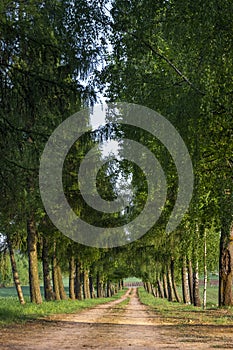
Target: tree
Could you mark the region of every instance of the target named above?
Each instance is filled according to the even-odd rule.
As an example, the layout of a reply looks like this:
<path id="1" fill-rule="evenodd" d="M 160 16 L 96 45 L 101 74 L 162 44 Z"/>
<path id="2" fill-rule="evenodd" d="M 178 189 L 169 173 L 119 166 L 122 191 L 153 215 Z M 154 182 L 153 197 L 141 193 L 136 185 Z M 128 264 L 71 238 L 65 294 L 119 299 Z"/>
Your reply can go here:
<path id="1" fill-rule="evenodd" d="M 232 148 L 228 141 L 232 136 L 232 103 L 231 99 L 232 85 L 232 49 L 232 29 L 229 25 L 232 19 L 232 4 L 224 0 L 220 2 L 210 1 L 207 6 L 200 1 L 194 3 L 190 1 L 186 2 L 177 1 L 173 2 L 130 1 L 124 2 L 117 0 L 112 3 L 111 15 L 112 31 L 110 37 L 112 48 L 111 53 L 102 74 L 103 80 L 108 82 L 106 96 L 112 101 L 118 100 L 137 103 L 148 106 L 163 114 L 176 126 L 187 145 L 193 160 L 195 176 L 194 198 L 190 210 L 190 223 L 192 227 L 206 225 L 207 227 L 212 225 L 213 212 L 215 222 L 221 230 L 220 253 L 220 274 L 219 305 L 232 305 L 231 292 L 232 278 L 230 264 L 232 252 L 231 245 L 232 205 Z M 194 270 L 200 265 L 200 252 L 199 248 L 195 251 Z M 191 233 L 194 239 L 203 240 L 194 228 Z"/>
<path id="2" fill-rule="evenodd" d="M 45 214 L 39 197 L 38 174 L 39 158 L 47 139 L 56 126 L 63 120 L 81 108 L 81 106 L 95 100 L 95 94 L 91 80 L 83 83 L 97 65 L 103 43 L 99 41 L 102 34 L 97 30 L 101 27 L 98 21 L 105 16 L 98 2 L 83 1 L 79 6 L 65 1 L 16 2 L 12 3 L 2 1 L 0 11 L 1 44 L 2 50 L 0 63 L 1 73 L 0 81 L 1 97 L 1 107 L 0 122 L 1 144 L 3 152 L 4 169 L 1 173 L 5 190 L 8 184 L 9 169 L 17 173 L 17 186 L 14 186 L 14 191 L 8 192 L 9 201 L 13 203 L 16 191 L 18 205 L 24 207 L 22 219 L 26 218 L 27 226 L 27 241 L 31 298 L 32 302 L 41 303 L 41 298 L 37 266 L 38 262 L 38 254 L 37 249 L 40 244 L 37 227 Z M 44 265 L 44 273 L 48 275 Z"/>

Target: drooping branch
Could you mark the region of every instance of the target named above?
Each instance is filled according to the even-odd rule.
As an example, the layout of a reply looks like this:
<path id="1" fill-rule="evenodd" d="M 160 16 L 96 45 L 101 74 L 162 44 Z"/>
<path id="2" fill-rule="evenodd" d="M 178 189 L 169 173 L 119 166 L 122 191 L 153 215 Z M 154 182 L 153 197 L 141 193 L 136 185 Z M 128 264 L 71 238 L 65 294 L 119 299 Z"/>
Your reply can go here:
<path id="1" fill-rule="evenodd" d="M 4 160 L 10 164 L 12 164 L 12 165 L 24 170 L 31 171 L 37 171 L 40 169 L 38 168 L 34 168 L 26 167 L 22 165 L 17 163 L 17 162 L 7 159 L 9 158 L 4 157 Z"/>
<path id="2" fill-rule="evenodd" d="M 202 91 L 191 82 L 171 60 L 158 50 L 155 49 L 149 42 L 144 39 L 140 37 L 140 39 L 134 32 L 127 30 L 125 30 L 125 33 L 132 36 L 133 37 L 139 42 L 149 49 L 152 53 L 167 63 L 182 79 L 185 82 L 193 89 L 202 95 L 205 95 L 205 92 Z M 128 17 L 126 13 L 125 13 L 120 9 L 118 7 L 118 11 L 125 17 Z M 110 13 L 110 12 L 107 8 L 106 10 Z"/>
<path id="3" fill-rule="evenodd" d="M 27 134 L 32 134 L 43 137 L 47 139 L 50 135 L 48 134 L 43 133 L 35 131 L 22 128 L 19 128 L 15 126 L 6 118 L 2 116 L 1 118 L 3 119 L 5 123 L 7 123 L 10 128 L 15 131 L 19 132 L 23 132 Z"/>
<path id="4" fill-rule="evenodd" d="M 130 33 L 126 32 L 138 40 L 146 47 L 155 55 L 166 62 L 183 80 L 185 82 L 193 89 L 202 95 L 205 95 L 205 92 L 204 92 L 199 89 L 182 73 L 171 60 L 159 51 L 154 48 L 149 42 L 144 40 L 145 39 L 140 38 L 134 33 Z"/>

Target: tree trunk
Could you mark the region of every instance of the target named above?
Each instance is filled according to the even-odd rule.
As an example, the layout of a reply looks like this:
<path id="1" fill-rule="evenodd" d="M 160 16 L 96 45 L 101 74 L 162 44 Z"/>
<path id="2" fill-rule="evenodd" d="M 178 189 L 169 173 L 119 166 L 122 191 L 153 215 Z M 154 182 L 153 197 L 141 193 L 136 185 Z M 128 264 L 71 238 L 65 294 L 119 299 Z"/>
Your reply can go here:
<path id="1" fill-rule="evenodd" d="M 93 283 L 93 279 L 92 275 L 89 275 L 89 286 L 90 294 L 90 298 L 94 298 L 94 292 Z"/>
<path id="2" fill-rule="evenodd" d="M 106 297 L 110 297 L 111 295 L 110 285 L 110 281 L 108 280 L 107 279 L 106 293 Z"/>
<path id="3" fill-rule="evenodd" d="M 150 294 L 153 294 L 153 285 L 150 281 L 149 283 L 149 288 Z"/>
<path id="4" fill-rule="evenodd" d="M 198 262 L 197 260 L 193 274 L 193 296 L 194 306 L 201 306 L 200 294 L 199 289 L 199 275 L 198 266 Z"/>
<path id="5" fill-rule="evenodd" d="M 44 236 L 43 238 L 42 257 L 43 271 L 44 289 L 44 296 L 46 301 L 49 301 L 54 300 L 54 294 L 52 288 L 50 274 L 49 258 L 48 249 L 48 238 Z"/>
<path id="6" fill-rule="evenodd" d="M 37 246 L 37 236 L 35 220 L 32 216 L 27 222 L 27 242 L 28 248 L 29 270 L 29 278 L 30 294 L 31 302 L 35 303 L 40 304 L 42 303 L 42 299 L 41 295 L 39 278 L 38 273 L 38 267 Z"/>
<path id="7" fill-rule="evenodd" d="M 206 230 L 204 230 L 204 281 L 203 298 L 203 309 L 206 309 L 207 297 L 207 249 L 206 234 Z"/>
<path id="8" fill-rule="evenodd" d="M 186 304 L 190 304 L 189 286 L 188 281 L 187 264 L 186 260 L 186 256 L 183 257 L 182 268 L 182 286 L 183 302 Z"/>
<path id="9" fill-rule="evenodd" d="M 84 269 L 83 274 L 83 285 L 84 299 L 90 299 L 90 295 L 89 282 L 89 271 L 86 269 Z"/>
<path id="10" fill-rule="evenodd" d="M 76 299 L 81 300 L 82 300 L 82 290 L 81 273 L 81 264 L 78 260 L 76 263 L 75 281 L 75 295 Z"/>
<path id="11" fill-rule="evenodd" d="M 110 284 L 110 296 L 113 296 L 114 294 L 114 286 L 111 282 Z"/>
<path id="12" fill-rule="evenodd" d="M 101 293 L 100 290 L 100 277 L 99 272 L 97 272 L 96 279 L 96 284 L 97 298 L 100 298 Z"/>
<path id="13" fill-rule="evenodd" d="M 152 283 L 151 285 L 152 295 L 155 297 L 157 297 L 158 294 L 157 287 L 155 287 Z"/>
<path id="14" fill-rule="evenodd" d="M 233 224 L 231 224 L 230 230 L 230 234 L 228 233 L 226 228 L 222 228 L 220 243 L 220 248 L 219 269 L 219 306 L 232 306 L 233 304 L 232 290 L 233 272 Z"/>
<path id="15" fill-rule="evenodd" d="M 163 273 L 163 286 L 164 294 L 164 298 L 168 298 L 168 289 L 167 278 L 165 273 Z"/>
<path id="16" fill-rule="evenodd" d="M 164 292 L 162 284 L 160 280 L 158 278 L 157 281 L 158 289 L 159 297 L 164 298 Z"/>
<path id="17" fill-rule="evenodd" d="M 122 290 L 121 280 L 119 280 L 118 283 L 118 290 Z"/>
<path id="18" fill-rule="evenodd" d="M 17 293 L 20 304 L 25 304 L 25 302 L 21 286 L 17 269 L 14 253 L 14 250 L 13 250 L 11 241 L 8 235 L 7 238 L 8 249 L 10 257 L 12 272 L 13 278 Z"/>
<path id="19" fill-rule="evenodd" d="M 167 281 L 168 297 L 168 301 L 174 301 L 174 294 L 172 284 L 172 280 L 170 267 L 168 267 L 167 274 Z"/>
<path id="20" fill-rule="evenodd" d="M 194 299 L 193 294 L 194 296 L 193 289 L 193 274 L 192 263 L 191 259 L 189 259 L 188 264 L 188 280 L 189 290 L 190 300 L 191 304 L 194 304 Z"/>
<path id="21" fill-rule="evenodd" d="M 106 295 L 104 294 L 105 292 L 105 286 L 104 281 L 100 281 L 100 297 L 102 298 Z"/>
<path id="22" fill-rule="evenodd" d="M 56 254 L 56 242 L 54 242 L 54 251 L 52 261 L 52 273 L 53 285 L 53 289 L 55 300 L 61 300 L 60 296 L 59 285 L 58 268 Z"/>
<path id="23" fill-rule="evenodd" d="M 103 280 L 102 282 L 99 272 L 97 272 L 96 283 L 97 293 L 97 297 L 100 298 L 104 296 L 103 284 Z"/>
<path id="24" fill-rule="evenodd" d="M 63 282 L 61 269 L 59 265 L 57 266 L 58 282 L 59 287 L 60 299 L 62 300 L 66 300 L 67 298 Z"/>
<path id="25" fill-rule="evenodd" d="M 150 282 L 146 281 L 148 282 L 145 282 L 147 292 L 150 294 L 152 293 L 151 289 L 151 285 Z"/>
<path id="26" fill-rule="evenodd" d="M 174 260 L 172 257 L 171 262 L 171 272 L 172 286 L 176 301 L 180 303 L 181 301 L 180 297 L 178 293 L 176 284 L 175 279 L 175 269 Z"/>
<path id="27" fill-rule="evenodd" d="M 75 263 L 74 256 L 71 256 L 69 262 L 69 298 L 73 300 L 75 299 Z"/>

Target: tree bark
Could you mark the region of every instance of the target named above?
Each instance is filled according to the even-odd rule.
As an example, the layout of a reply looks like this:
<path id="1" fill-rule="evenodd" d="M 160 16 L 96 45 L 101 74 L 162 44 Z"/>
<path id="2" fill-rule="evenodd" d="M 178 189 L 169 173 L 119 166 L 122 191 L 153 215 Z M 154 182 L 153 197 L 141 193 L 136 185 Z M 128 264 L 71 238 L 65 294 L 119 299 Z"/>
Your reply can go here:
<path id="1" fill-rule="evenodd" d="M 76 299 L 81 300 L 82 300 L 82 290 L 81 273 L 81 263 L 78 261 L 76 261 L 76 267 L 75 265 L 76 270 L 75 275 L 75 295 Z"/>
<path id="2" fill-rule="evenodd" d="M 158 278 L 157 281 L 158 289 L 159 297 L 164 298 L 164 292 L 162 284 L 160 280 Z"/>
<path id="3" fill-rule="evenodd" d="M 200 307 L 201 305 L 200 295 L 199 288 L 199 276 L 198 265 L 198 261 L 196 261 L 195 268 L 193 274 L 193 296 L 194 306 L 196 306 Z"/>
<path id="4" fill-rule="evenodd" d="M 168 301 L 174 301 L 174 294 L 172 284 L 172 280 L 170 267 L 168 267 L 167 274 L 167 281 L 168 297 Z"/>
<path id="5" fill-rule="evenodd" d="M 164 298 L 168 298 L 168 291 L 167 278 L 165 273 L 163 273 L 163 286 L 164 294 Z"/>
<path id="6" fill-rule="evenodd" d="M 99 298 L 101 293 L 100 290 L 100 276 L 98 271 L 97 270 L 96 281 L 96 286 L 97 298 Z"/>
<path id="7" fill-rule="evenodd" d="M 7 236 L 7 241 L 8 249 L 10 257 L 12 272 L 13 278 L 17 293 L 20 304 L 25 304 L 25 302 L 22 289 L 21 286 L 17 269 L 15 258 L 14 251 L 12 247 L 12 243 L 9 236 Z"/>
<path id="8" fill-rule="evenodd" d="M 49 260 L 48 247 L 48 238 L 44 236 L 43 238 L 42 257 L 43 272 L 44 288 L 44 296 L 46 301 L 49 301 L 54 300 L 54 295 L 51 283 L 50 272 Z"/>
<path id="9" fill-rule="evenodd" d="M 158 292 L 157 287 L 154 286 L 154 284 L 151 284 L 152 295 L 155 297 L 159 296 L 158 295 Z"/>
<path id="10" fill-rule="evenodd" d="M 27 242 L 28 248 L 29 270 L 29 278 L 30 294 L 31 302 L 35 303 L 40 304 L 42 303 L 42 299 L 41 295 L 39 278 L 38 271 L 38 266 L 37 245 L 37 234 L 35 221 L 33 216 L 27 221 Z"/>
<path id="11" fill-rule="evenodd" d="M 189 290 L 190 300 L 191 304 L 194 304 L 194 299 L 193 294 L 194 296 L 193 289 L 193 272 L 192 263 L 191 259 L 189 259 L 188 264 L 188 280 Z"/>
<path id="12" fill-rule="evenodd" d="M 172 286 L 176 301 L 180 303 L 181 301 L 180 296 L 179 296 L 175 280 L 175 267 L 174 260 L 172 257 L 171 262 L 171 274 Z"/>
<path id="13" fill-rule="evenodd" d="M 203 309 L 206 309 L 207 297 L 207 249 L 206 234 L 206 230 L 204 230 L 204 281 L 203 298 Z"/>
<path id="14" fill-rule="evenodd" d="M 152 293 L 151 289 L 151 285 L 150 282 L 146 281 L 145 283 L 147 292 L 150 294 Z"/>
<path id="15" fill-rule="evenodd" d="M 73 300 L 75 299 L 75 261 L 74 256 L 71 256 L 69 262 L 69 298 Z"/>
<path id="16" fill-rule="evenodd" d="M 232 290 L 233 274 L 233 222 L 230 228 L 230 235 L 227 231 L 227 228 L 222 228 L 220 243 L 220 248 L 219 269 L 219 306 L 232 306 L 233 304 Z"/>
<path id="17" fill-rule="evenodd" d="M 93 283 L 93 279 L 92 275 L 89 275 L 89 286 L 90 294 L 90 298 L 94 298 L 94 292 Z"/>
<path id="18" fill-rule="evenodd" d="M 186 304 L 190 304 L 189 286 L 188 281 L 187 265 L 186 256 L 183 257 L 182 268 L 182 286 L 183 302 Z"/>
<path id="19" fill-rule="evenodd" d="M 111 295 L 110 282 L 111 281 L 107 280 L 106 293 L 106 297 L 110 297 Z"/>
<path id="20" fill-rule="evenodd" d="M 86 269 L 84 269 L 83 274 L 83 287 L 84 299 L 90 299 L 90 295 L 89 282 L 89 271 Z"/>
<path id="21" fill-rule="evenodd" d="M 101 279 L 99 272 L 97 272 L 96 280 L 97 296 L 98 298 L 103 297 L 104 293 L 103 288 L 103 281 Z"/>
<path id="22" fill-rule="evenodd" d="M 121 281 L 120 279 L 118 282 L 118 290 L 122 290 Z"/>
<path id="23" fill-rule="evenodd" d="M 60 296 L 59 285 L 58 268 L 56 254 L 56 242 L 54 242 L 54 250 L 52 260 L 52 273 L 53 285 L 53 289 L 55 300 L 61 300 Z"/>
<path id="24" fill-rule="evenodd" d="M 63 282 L 61 268 L 58 264 L 57 268 L 58 280 L 59 289 L 60 297 L 61 300 L 66 300 L 67 298 Z"/>

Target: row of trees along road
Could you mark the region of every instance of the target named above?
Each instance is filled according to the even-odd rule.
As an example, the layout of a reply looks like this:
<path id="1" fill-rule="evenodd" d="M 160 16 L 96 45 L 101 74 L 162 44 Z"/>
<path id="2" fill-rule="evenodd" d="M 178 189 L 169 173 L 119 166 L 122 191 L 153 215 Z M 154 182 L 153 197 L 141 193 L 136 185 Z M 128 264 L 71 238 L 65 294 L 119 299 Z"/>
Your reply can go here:
<path id="1" fill-rule="evenodd" d="M 3 248 L 8 247 L 15 282 L 20 302 L 24 302 L 14 257 L 15 250 L 28 255 L 31 302 L 42 303 L 38 274 L 38 259 L 42 261 L 44 281 L 44 294 L 46 300 L 66 298 L 61 276 L 69 272 L 70 298 L 91 297 L 94 285 L 97 296 L 101 296 L 104 288 L 110 294 L 110 281 L 118 283 L 123 277 L 134 275 L 142 278 L 148 291 L 153 291 L 157 295 L 180 301 L 176 286 L 177 282 L 182 282 L 183 302 L 200 306 L 199 285 L 199 273 L 215 270 L 219 261 L 219 306 L 232 305 L 232 273 L 233 269 L 232 224 L 232 153 L 233 149 L 232 134 L 232 76 L 233 70 L 232 57 L 232 4 L 228 1 L 177 1 L 83 1 L 76 3 L 57 1 L 8 2 L 4 0 L 0 6 L 1 45 L 0 78 L 1 100 L 0 124 L 1 142 L 0 176 L 1 180 L 0 231 L 4 238 L 1 243 Z M 120 132 L 146 145 L 159 159 L 167 173 L 168 193 L 165 209 L 156 225 L 141 239 L 127 246 L 108 250 L 85 247 L 66 238 L 53 227 L 45 213 L 39 195 L 38 176 L 39 160 L 47 139 L 61 121 L 96 100 L 96 88 L 104 90 L 109 101 L 123 101 L 137 103 L 151 108 L 159 112 L 172 122 L 186 143 L 193 162 L 195 178 L 193 198 L 189 209 L 179 227 L 172 233 L 167 235 L 164 228 L 176 198 L 178 180 L 174 165 L 163 147 L 147 133 L 138 130 L 136 137 L 131 129 L 123 128 Z M 116 137 L 117 133 L 104 129 L 87 136 L 75 144 L 67 159 L 64 174 L 64 187 L 69 201 L 77 212 L 91 223 L 115 224 L 116 217 L 101 216 L 85 205 L 74 182 L 74 169 L 81 160 L 85 151 L 103 138 Z M 131 210 L 123 219 L 120 215 L 117 220 L 128 220 L 136 215 L 146 201 L 146 184 L 142 174 L 136 166 L 124 162 L 118 168 L 112 163 L 108 164 L 112 172 L 109 177 L 109 169 L 103 169 L 98 182 L 100 193 L 108 199 L 113 198 L 117 189 L 113 181 L 119 173 L 126 179 L 130 179 L 135 192 Z"/>
<path id="2" fill-rule="evenodd" d="M 112 46 L 111 54 L 100 79 L 108 84 L 106 94 L 111 101 L 119 100 L 136 103 L 147 106 L 161 113 L 173 123 L 186 143 L 193 161 L 195 180 L 193 199 L 189 211 L 178 229 L 167 238 L 163 232 L 157 234 L 147 267 L 152 275 L 152 281 L 158 277 L 161 281 L 164 272 L 169 273 L 170 268 L 177 264 L 183 271 L 183 279 L 187 279 L 185 270 L 192 265 L 194 276 L 193 281 L 194 291 L 193 295 L 195 304 L 199 304 L 198 293 L 198 269 L 203 262 L 203 256 L 206 249 L 205 259 L 209 267 L 217 257 L 214 251 L 218 250 L 215 245 L 220 237 L 219 266 L 219 306 L 232 305 L 232 247 L 232 212 L 232 179 L 233 155 L 232 80 L 233 67 L 232 62 L 233 43 L 232 22 L 232 4 L 227 1 L 194 2 L 190 1 L 125 1 L 117 0 L 112 3 L 111 13 L 112 23 L 112 34 L 109 39 Z M 154 241 L 148 238 L 149 245 Z M 183 291 L 186 284 L 183 280 Z M 154 261 L 154 269 L 150 261 Z"/>
<path id="3" fill-rule="evenodd" d="M 110 278 L 116 281 L 121 280 L 121 274 L 113 276 L 112 268 L 104 269 L 109 252 L 102 252 L 79 246 L 56 231 L 47 218 L 40 199 L 38 180 L 39 159 L 48 138 L 52 132 L 62 121 L 88 104 L 94 102 L 95 92 L 91 82 L 91 74 L 99 62 L 104 38 L 99 30 L 100 21 L 104 22 L 104 15 L 98 1 L 83 1 L 76 4 L 63 1 L 27 1 L 12 2 L 2 1 L 0 6 L 1 46 L 0 76 L 1 102 L 0 129 L 1 141 L 1 232 L 4 238 L 2 242 L 3 248 L 7 245 L 10 254 L 14 279 L 20 302 L 24 304 L 14 253 L 16 249 L 28 255 L 29 267 L 29 278 L 31 302 L 42 303 L 38 273 L 38 257 L 43 263 L 45 300 L 65 298 L 60 272 L 70 271 L 70 298 L 80 297 L 81 275 L 83 280 L 83 297 L 89 297 L 87 278 L 96 277 L 98 281 L 97 295 L 102 295 L 103 284 L 108 284 L 107 293 L 110 289 Z M 53 291 L 51 287 L 50 275 L 51 263 L 52 269 Z M 74 275 L 77 280 L 74 287 Z"/>

